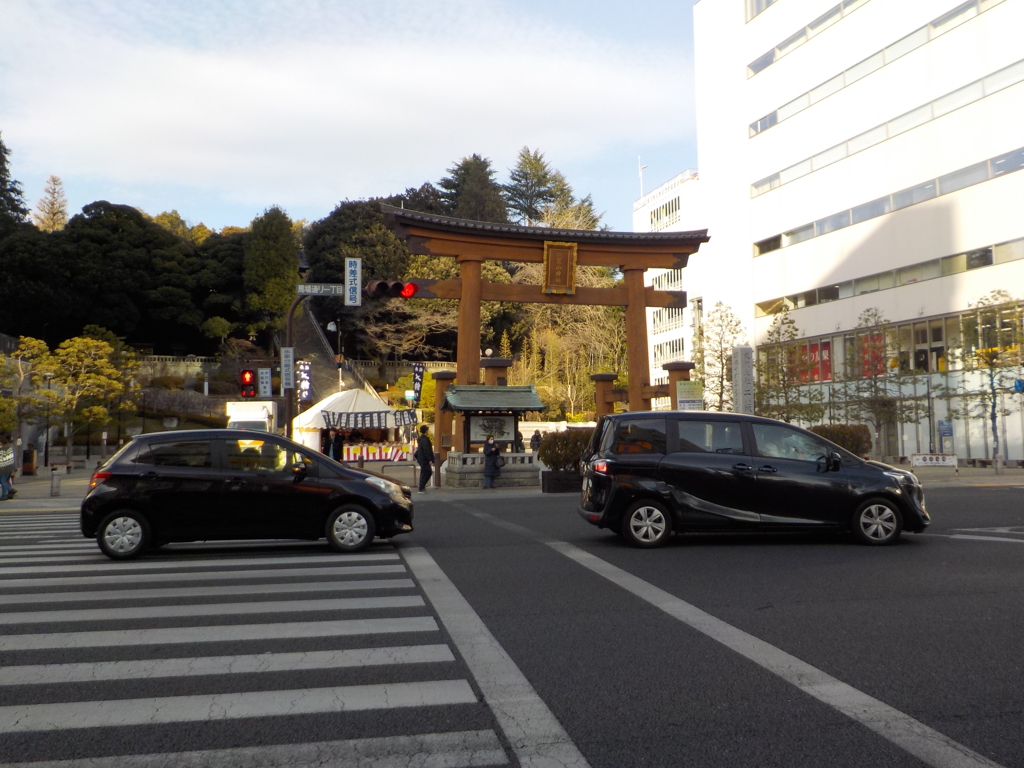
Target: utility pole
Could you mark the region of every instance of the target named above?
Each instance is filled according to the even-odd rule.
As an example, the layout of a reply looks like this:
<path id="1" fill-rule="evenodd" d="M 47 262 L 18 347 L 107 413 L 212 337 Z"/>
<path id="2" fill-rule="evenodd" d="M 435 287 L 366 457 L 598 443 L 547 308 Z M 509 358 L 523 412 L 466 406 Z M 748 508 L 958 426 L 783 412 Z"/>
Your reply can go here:
<path id="1" fill-rule="evenodd" d="M 638 156 L 638 167 L 639 175 L 640 193 L 640 197 L 643 197 L 644 193 L 643 180 L 643 170 L 649 166 L 645 165 L 641 165 L 641 156 Z"/>

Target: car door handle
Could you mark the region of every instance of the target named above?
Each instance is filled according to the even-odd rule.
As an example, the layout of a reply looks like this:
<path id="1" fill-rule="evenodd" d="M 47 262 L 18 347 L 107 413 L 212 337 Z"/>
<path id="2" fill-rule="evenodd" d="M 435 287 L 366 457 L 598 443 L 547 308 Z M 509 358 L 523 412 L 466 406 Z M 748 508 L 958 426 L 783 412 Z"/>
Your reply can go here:
<path id="1" fill-rule="evenodd" d="M 758 472 L 769 473 L 776 473 L 777 469 L 769 465 L 764 465 L 758 468 Z"/>
<path id="2" fill-rule="evenodd" d="M 732 470 L 743 471 L 749 471 L 753 469 L 752 467 L 746 464 L 742 463 L 738 463 L 732 466 Z"/>
<path id="3" fill-rule="evenodd" d="M 153 480 L 158 478 L 159 474 L 154 471 L 150 471 L 143 474 L 142 477 L 147 480 Z"/>

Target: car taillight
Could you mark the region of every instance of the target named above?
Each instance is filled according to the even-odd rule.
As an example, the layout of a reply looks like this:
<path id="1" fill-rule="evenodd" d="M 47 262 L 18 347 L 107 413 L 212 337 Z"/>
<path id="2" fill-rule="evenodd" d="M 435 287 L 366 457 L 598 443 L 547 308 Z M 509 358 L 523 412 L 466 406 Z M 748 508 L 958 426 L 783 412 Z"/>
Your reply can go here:
<path id="1" fill-rule="evenodd" d="M 599 474 L 605 475 L 609 474 L 609 463 L 605 460 L 598 460 L 593 462 L 591 466 L 594 473 Z"/>
<path id="2" fill-rule="evenodd" d="M 111 472 L 103 472 L 97 471 L 92 476 L 90 480 L 89 487 L 91 489 L 96 487 L 101 484 L 107 479 L 111 477 Z"/>

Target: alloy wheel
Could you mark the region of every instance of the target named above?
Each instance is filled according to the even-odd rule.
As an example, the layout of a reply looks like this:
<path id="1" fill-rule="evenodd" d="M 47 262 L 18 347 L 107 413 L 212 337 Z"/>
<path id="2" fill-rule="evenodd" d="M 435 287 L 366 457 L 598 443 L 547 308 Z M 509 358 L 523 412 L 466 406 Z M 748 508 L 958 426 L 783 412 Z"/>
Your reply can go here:
<path id="1" fill-rule="evenodd" d="M 629 524 L 632 533 L 637 540 L 644 543 L 653 543 L 665 535 L 667 524 L 665 517 L 661 510 L 651 506 L 643 506 L 636 509 L 630 517 Z"/>
<path id="2" fill-rule="evenodd" d="M 103 532 L 104 542 L 111 551 L 118 554 L 128 554 L 139 548 L 143 539 L 143 530 L 141 524 L 132 517 L 123 516 L 115 518 L 108 523 Z"/>
<path id="3" fill-rule="evenodd" d="M 881 504 L 873 504 L 864 509 L 860 516 L 860 522 L 861 530 L 868 539 L 878 542 L 883 541 L 891 537 L 897 529 L 897 522 L 895 514 L 888 506 Z"/>

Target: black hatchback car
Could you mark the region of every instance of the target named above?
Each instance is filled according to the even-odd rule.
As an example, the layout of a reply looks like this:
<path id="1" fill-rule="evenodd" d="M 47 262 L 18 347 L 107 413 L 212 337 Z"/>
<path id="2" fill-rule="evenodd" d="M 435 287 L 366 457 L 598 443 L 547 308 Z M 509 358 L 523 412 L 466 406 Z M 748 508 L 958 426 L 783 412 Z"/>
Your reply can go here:
<path id="1" fill-rule="evenodd" d="M 810 432 L 779 421 L 742 414 L 687 411 L 630 413 L 601 417 L 586 454 L 580 515 L 592 524 L 619 532 L 632 546 L 659 547 L 674 532 L 720 532 L 829 529 L 849 531 L 862 543 L 873 545 L 892 544 L 903 531 L 922 532 L 930 523 L 921 485 L 912 473 L 874 461 L 867 461 Z"/>
<path id="2" fill-rule="evenodd" d="M 170 542 L 222 540 L 294 538 L 316 540 L 325 537 L 334 550 L 352 552 L 364 549 L 377 537 L 388 538 L 412 530 L 413 508 L 410 488 L 372 473 L 348 467 L 286 438 L 254 431 L 225 429 L 152 433 L 136 437 L 96 470 L 81 508 L 81 530 L 84 536 L 96 539 L 101 550 L 112 559 L 127 559 Z"/>

